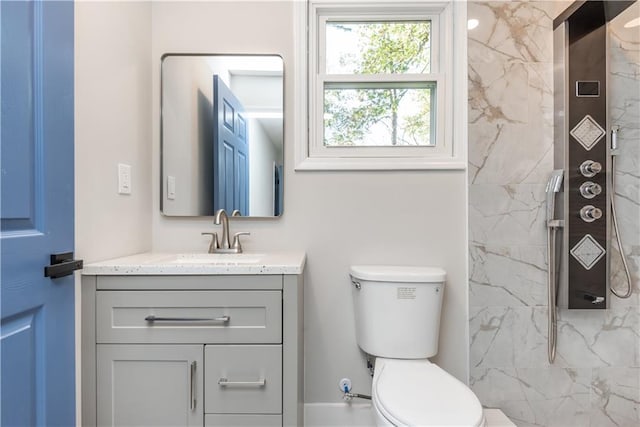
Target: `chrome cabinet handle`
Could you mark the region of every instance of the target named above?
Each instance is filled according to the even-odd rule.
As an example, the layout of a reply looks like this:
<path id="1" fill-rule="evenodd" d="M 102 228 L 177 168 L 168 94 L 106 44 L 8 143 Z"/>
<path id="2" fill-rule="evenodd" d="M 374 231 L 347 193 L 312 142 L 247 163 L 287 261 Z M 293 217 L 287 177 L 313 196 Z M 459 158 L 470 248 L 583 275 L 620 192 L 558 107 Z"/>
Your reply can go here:
<path id="1" fill-rule="evenodd" d="M 229 381 L 225 378 L 219 378 L 218 383 L 221 387 L 234 386 L 260 387 L 264 387 L 266 384 L 266 379 L 262 378 L 257 381 L 241 382 L 243 381 Z"/>
<path id="2" fill-rule="evenodd" d="M 178 317 L 157 317 L 153 315 L 148 315 L 144 320 L 148 322 L 164 321 L 177 322 L 221 322 L 226 323 L 230 322 L 231 317 L 227 315 L 213 318 L 200 318 Z"/>
<path id="3" fill-rule="evenodd" d="M 190 407 L 191 411 L 195 411 L 196 405 L 196 379 L 195 377 L 197 364 L 196 361 L 193 361 L 190 366 Z"/>

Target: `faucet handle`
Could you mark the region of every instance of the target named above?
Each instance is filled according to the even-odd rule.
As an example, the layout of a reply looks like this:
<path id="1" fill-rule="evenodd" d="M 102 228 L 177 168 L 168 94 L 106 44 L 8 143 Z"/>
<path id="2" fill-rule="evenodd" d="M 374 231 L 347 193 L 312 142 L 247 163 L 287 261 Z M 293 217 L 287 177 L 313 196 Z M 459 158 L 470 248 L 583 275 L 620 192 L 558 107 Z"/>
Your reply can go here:
<path id="1" fill-rule="evenodd" d="M 232 247 L 234 249 L 238 252 L 236 253 L 241 253 L 242 249 L 240 241 L 240 236 L 245 235 L 250 235 L 250 232 L 238 232 L 234 234 L 234 237 Z"/>
<path id="2" fill-rule="evenodd" d="M 211 235 L 212 239 L 208 250 L 208 253 L 214 253 L 219 247 L 218 237 L 216 232 L 202 232 L 201 235 Z"/>

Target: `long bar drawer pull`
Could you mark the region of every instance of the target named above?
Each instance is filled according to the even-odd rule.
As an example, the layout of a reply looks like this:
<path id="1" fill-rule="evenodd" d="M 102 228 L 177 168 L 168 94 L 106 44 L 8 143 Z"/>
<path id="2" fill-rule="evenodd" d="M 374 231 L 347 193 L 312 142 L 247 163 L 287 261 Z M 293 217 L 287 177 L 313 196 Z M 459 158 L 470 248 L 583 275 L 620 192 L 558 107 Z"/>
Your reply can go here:
<path id="1" fill-rule="evenodd" d="M 195 379 L 196 373 L 197 365 L 196 361 L 193 361 L 190 366 L 190 407 L 191 411 L 195 411 L 196 405 L 197 404 L 196 397 L 196 377 Z"/>
<path id="2" fill-rule="evenodd" d="M 150 316 L 145 317 L 145 321 L 150 322 L 164 321 L 171 322 L 221 322 L 226 323 L 230 322 L 231 317 L 227 315 L 213 318 L 199 318 L 177 317 L 157 317 L 153 315 L 148 315 Z"/>
<path id="3" fill-rule="evenodd" d="M 243 382 L 239 381 L 229 381 L 225 378 L 220 378 L 217 383 L 222 387 L 234 386 L 249 387 L 264 387 L 266 384 L 266 379 L 262 378 L 260 380 L 256 381 Z"/>

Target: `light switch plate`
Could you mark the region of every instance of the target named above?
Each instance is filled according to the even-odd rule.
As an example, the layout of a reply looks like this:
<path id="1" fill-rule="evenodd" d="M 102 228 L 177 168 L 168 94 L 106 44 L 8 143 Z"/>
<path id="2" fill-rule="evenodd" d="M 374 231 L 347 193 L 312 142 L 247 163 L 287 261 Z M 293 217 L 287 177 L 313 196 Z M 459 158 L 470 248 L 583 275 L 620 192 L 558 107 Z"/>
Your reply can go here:
<path id="1" fill-rule="evenodd" d="M 167 176 L 167 199 L 171 200 L 175 200 L 176 196 L 176 180 L 174 176 Z"/>
<path id="2" fill-rule="evenodd" d="M 129 165 L 120 163 L 118 166 L 118 194 L 131 194 L 131 166 Z"/>

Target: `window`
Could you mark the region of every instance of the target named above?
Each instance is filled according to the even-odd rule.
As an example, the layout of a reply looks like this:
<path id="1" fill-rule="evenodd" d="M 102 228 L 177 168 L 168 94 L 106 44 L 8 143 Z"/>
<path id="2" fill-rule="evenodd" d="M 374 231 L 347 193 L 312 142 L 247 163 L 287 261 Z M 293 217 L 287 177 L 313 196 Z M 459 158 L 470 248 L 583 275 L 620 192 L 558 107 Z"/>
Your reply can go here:
<path id="1" fill-rule="evenodd" d="M 309 0 L 307 9 L 308 37 L 308 141 L 298 169 L 428 169 L 436 163 L 461 164 L 453 145 L 453 16 L 454 2 L 401 2 Z"/>

